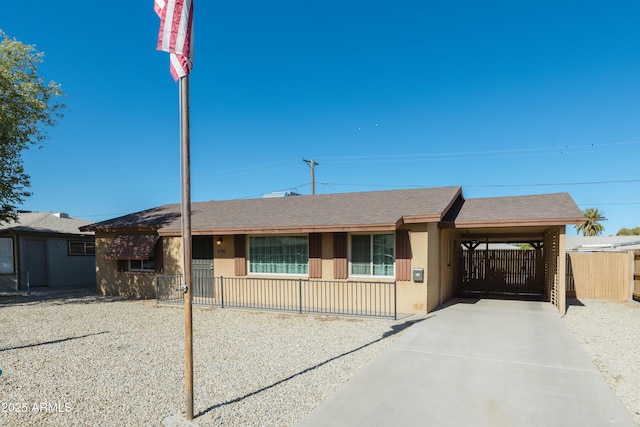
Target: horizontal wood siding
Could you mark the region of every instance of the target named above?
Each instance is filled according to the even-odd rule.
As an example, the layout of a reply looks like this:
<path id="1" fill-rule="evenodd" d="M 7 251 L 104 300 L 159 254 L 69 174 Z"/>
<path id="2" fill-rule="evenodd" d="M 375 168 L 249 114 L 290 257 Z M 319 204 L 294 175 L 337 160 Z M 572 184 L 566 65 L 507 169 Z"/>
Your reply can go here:
<path id="1" fill-rule="evenodd" d="M 603 252 L 577 253 L 569 252 L 567 256 L 566 282 L 567 286 L 567 296 L 571 298 L 600 299 L 622 302 L 630 299 L 631 291 L 633 254 L 624 252 Z"/>

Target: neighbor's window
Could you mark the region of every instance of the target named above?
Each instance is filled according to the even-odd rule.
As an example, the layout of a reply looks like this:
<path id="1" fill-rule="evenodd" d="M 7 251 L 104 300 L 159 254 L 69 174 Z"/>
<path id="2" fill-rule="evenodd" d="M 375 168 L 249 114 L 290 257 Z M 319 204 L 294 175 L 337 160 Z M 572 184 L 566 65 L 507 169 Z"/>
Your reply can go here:
<path id="1" fill-rule="evenodd" d="M 91 256 L 95 255 L 95 243 L 86 241 L 68 241 L 68 254 L 72 256 L 86 256 L 91 255 Z"/>
<path id="2" fill-rule="evenodd" d="M 308 236 L 255 236 L 249 238 L 249 273 L 284 274 L 308 274 Z"/>
<path id="3" fill-rule="evenodd" d="M 0 274 L 13 274 L 14 272 L 13 244 L 13 238 L 0 238 Z"/>
<path id="4" fill-rule="evenodd" d="M 138 272 L 155 272 L 155 263 L 154 258 L 152 255 L 149 259 L 141 260 L 129 260 L 129 264 L 128 269 L 129 271 Z"/>
<path id="5" fill-rule="evenodd" d="M 377 276 L 394 276 L 394 234 L 371 234 L 369 235 L 351 235 L 350 275 Z"/>

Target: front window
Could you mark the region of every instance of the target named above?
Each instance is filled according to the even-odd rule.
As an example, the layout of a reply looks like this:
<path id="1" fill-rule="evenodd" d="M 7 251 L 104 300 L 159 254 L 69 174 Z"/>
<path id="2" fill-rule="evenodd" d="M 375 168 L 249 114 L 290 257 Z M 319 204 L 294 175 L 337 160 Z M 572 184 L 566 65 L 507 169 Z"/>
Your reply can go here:
<path id="1" fill-rule="evenodd" d="M 394 238 L 393 234 L 373 234 L 371 235 L 351 235 L 351 242 L 350 275 L 376 276 L 394 276 Z"/>
<path id="2" fill-rule="evenodd" d="M 13 238 L 0 238 L 0 274 L 13 274 L 14 272 L 13 244 Z"/>
<path id="3" fill-rule="evenodd" d="M 129 260 L 129 271 L 140 272 L 151 272 L 155 271 L 155 265 L 154 258 L 152 257 L 145 260 Z"/>
<path id="4" fill-rule="evenodd" d="M 308 274 L 308 236 L 254 236 L 249 238 L 249 273 L 256 273 L 279 274 L 291 274 L 304 275 Z"/>
<path id="5" fill-rule="evenodd" d="M 82 256 L 95 255 L 95 243 L 87 241 L 68 241 L 68 254 L 71 256 Z"/>

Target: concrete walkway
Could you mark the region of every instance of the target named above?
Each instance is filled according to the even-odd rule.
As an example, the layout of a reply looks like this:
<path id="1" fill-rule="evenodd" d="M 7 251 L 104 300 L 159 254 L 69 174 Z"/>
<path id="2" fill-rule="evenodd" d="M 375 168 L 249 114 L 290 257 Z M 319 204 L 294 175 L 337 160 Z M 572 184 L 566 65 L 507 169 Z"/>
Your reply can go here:
<path id="1" fill-rule="evenodd" d="M 622 426 L 637 427 L 632 418 L 565 325 L 554 307 L 550 303 L 483 299 L 479 300 L 459 300 L 429 315 L 411 327 L 385 351 L 300 423 L 299 427 L 411 425 L 496 427 L 509 426 Z"/>

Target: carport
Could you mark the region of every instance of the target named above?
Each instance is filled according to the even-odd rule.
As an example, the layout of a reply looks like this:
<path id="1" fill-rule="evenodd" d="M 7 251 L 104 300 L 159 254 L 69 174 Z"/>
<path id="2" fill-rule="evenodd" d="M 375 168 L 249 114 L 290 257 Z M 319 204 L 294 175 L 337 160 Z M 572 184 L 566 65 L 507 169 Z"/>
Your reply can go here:
<path id="1" fill-rule="evenodd" d="M 491 296 L 497 298 L 520 299 L 535 299 L 550 302 L 563 314 L 566 309 L 565 271 L 565 240 L 566 226 L 576 224 L 584 220 L 581 212 L 567 193 L 556 194 L 459 200 L 439 224 L 454 247 L 454 260 L 453 295 L 461 297 Z"/>

